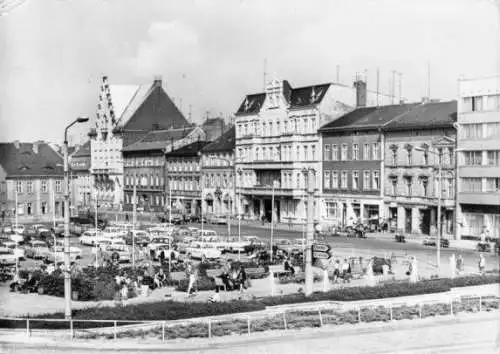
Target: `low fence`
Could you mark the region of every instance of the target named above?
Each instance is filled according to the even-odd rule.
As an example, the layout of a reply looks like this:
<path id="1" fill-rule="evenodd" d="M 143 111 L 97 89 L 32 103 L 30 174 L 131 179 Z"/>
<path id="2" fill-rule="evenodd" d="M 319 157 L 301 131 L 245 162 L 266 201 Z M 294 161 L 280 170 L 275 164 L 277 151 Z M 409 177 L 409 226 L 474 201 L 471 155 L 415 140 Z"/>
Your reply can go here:
<path id="1" fill-rule="evenodd" d="M 350 303 L 328 302 L 303 304 L 287 308 L 270 308 L 264 311 L 181 320 L 162 321 L 102 320 L 31 319 L 27 318 L 0 318 L 0 329 L 4 331 L 23 331 L 28 336 L 47 336 L 68 339 L 94 339 L 98 338 L 113 339 L 148 336 L 163 341 L 179 338 L 189 338 L 193 337 L 210 338 L 234 334 L 244 335 L 271 330 L 284 330 L 308 327 L 322 327 L 326 325 L 334 325 L 376 322 L 389 322 L 407 319 L 420 319 L 437 316 L 448 316 L 452 318 L 461 312 L 477 312 L 499 310 L 500 298 L 496 295 L 448 295 L 435 299 L 409 302 L 405 301 L 378 301 L 359 303 Z"/>

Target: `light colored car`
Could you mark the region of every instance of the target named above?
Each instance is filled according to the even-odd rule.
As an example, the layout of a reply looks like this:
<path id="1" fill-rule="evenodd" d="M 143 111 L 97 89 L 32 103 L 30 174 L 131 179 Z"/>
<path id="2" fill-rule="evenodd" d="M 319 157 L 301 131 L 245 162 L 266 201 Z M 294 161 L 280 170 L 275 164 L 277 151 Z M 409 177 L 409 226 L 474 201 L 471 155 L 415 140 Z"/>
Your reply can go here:
<path id="1" fill-rule="evenodd" d="M 12 241 L 4 241 L 2 245 L 7 248 L 11 249 L 11 250 L 16 257 L 20 260 L 22 260 L 26 259 L 25 250 L 24 248 L 20 246 L 16 247 L 16 242 Z"/>
<path id="2" fill-rule="evenodd" d="M 127 236 L 127 231 L 122 229 L 118 227 L 107 227 L 106 229 L 102 231 L 103 236 L 111 238 L 119 237 L 123 237 Z"/>
<path id="3" fill-rule="evenodd" d="M 95 230 L 88 230 L 90 231 L 85 231 L 80 237 L 78 242 L 82 245 L 94 246 L 94 245 L 98 244 L 99 241 L 110 241 L 113 239 L 110 237 L 106 236 L 99 231 L 96 232 Z"/>
<path id="4" fill-rule="evenodd" d="M 132 260 L 132 248 L 124 244 L 111 244 L 106 246 L 105 246 L 103 250 L 103 254 L 111 258 L 112 259 L 116 259 L 120 262 L 131 262 Z"/>
<path id="5" fill-rule="evenodd" d="M 0 265 L 15 265 L 16 263 L 17 257 L 16 257 L 11 249 L 6 247 L 0 247 Z"/>
<path id="6" fill-rule="evenodd" d="M 179 252 L 172 249 L 171 246 L 167 245 L 159 245 L 159 246 L 155 248 L 152 254 L 153 261 L 154 260 L 158 260 L 162 258 L 162 252 L 163 254 L 163 258 L 167 260 L 171 259 L 172 260 L 178 259 L 179 257 Z"/>
<path id="7" fill-rule="evenodd" d="M 207 222 L 213 224 L 227 224 L 227 216 L 221 215 L 210 214 L 208 215 L 207 216 Z"/>
<path id="8" fill-rule="evenodd" d="M 208 229 L 200 230 L 202 229 L 198 230 L 198 236 L 201 237 L 216 237 L 218 236 L 216 232 L 212 230 L 206 230 Z"/>
<path id="9" fill-rule="evenodd" d="M 38 240 L 33 240 L 28 243 L 25 250 L 25 254 L 27 258 L 40 259 L 44 259 L 50 252 L 50 250 L 46 242 Z"/>
<path id="10" fill-rule="evenodd" d="M 82 250 L 80 247 L 72 246 L 70 246 L 70 253 L 71 255 L 75 255 L 76 259 L 81 259 L 83 251 Z M 57 241 L 57 242 L 53 247 L 52 251 L 54 251 L 57 253 L 64 253 L 64 249 L 65 249 L 64 245 L 64 241 Z"/>
<path id="11" fill-rule="evenodd" d="M 12 231 L 18 234 L 20 234 L 24 233 L 25 229 L 26 229 L 24 225 L 18 224 L 17 226 L 13 226 L 12 229 Z"/>
<path id="12" fill-rule="evenodd" d="M 155 251 L 158 247 L 163 246 L 167 246 L 172 245 L 173 241 L 173 238 L 171 237 L 158 237 L 152 239 L 148 246 L 149 251 Z"/>
<path id="13" fill-rule="evenodd" d="M 209 244 L 201 244 L 197 242 L 193 242 L 190 246 L 186 248 L 186 252 L 188 256 L 195 259 L 199 259 L 203 260 L 207 259 L 211 259 L 211 260 L 220 258 L 222 254 L 221 251 L 214 246 Z"/>
<path id="14" fill-rule="evenodd" d="M 6 225 L 2 227 L 2 232 L 6 234 L 14 232 L 13 229 L 13 227 L 9 225 Z"/>

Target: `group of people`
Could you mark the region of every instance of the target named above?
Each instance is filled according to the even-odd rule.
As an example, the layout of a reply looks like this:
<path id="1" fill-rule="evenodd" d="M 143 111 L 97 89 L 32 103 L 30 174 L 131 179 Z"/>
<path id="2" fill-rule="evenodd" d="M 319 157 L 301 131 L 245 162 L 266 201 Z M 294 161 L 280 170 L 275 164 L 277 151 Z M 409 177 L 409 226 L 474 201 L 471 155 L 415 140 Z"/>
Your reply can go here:
<path id="1" fill-rule="evenodd" d="M 122 300 L 127 300 L 129 296 L 130 290 L 134 291 L 136 295 L 148 296 L 151 291 L 167 286 L 168 276 L 161 267 L 156 273 L 153 269 L 146 269 L 142 274 L 135 277 L 131 277 L 122 272 L 115 277 L 116 286 Z"/>
<path id="2" fill-rule="evenodd" d="M 227 290 L 239 290 L 241 293 L 243 290 L 248 288 L 248 279 L 245 268 L 241 265 L 238 267 L 233 267 L 232 261 L 228 260 L 222 269 L 222 272 L 220 276 Z"/>
<path id="3" fill-rule="evenodd" d="M 343 283 L 350 283 L 350 281 L 352 277 L 352 270 L 351 265 L 346 258 L 344 260 L 341 266 L 340 261 L 341 260 L 337 259 L 334 264 L 333 267 L 333 282 L 338 284 L 338 280 L 341 279 L 343 280 Z"/>

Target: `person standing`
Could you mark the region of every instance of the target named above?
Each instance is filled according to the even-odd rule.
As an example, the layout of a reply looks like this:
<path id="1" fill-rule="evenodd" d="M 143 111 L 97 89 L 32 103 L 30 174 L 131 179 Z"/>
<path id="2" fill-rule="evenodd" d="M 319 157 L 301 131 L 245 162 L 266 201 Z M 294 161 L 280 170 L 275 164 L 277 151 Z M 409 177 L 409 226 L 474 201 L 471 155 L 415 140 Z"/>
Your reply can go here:
<path id="1" fill-rule="evenodd" d="M 457 258 L 456 265 L 457 263 L 456 267 L 458 275 L 462 275 L 464 268 L 464 262 L 463 257 L 460 253 Z"/>
<path id="2" fill-rule="evenodd" d="M 484 275 L 484 274 L 486 267 L 486 260 L 484 254 L 480 254 L 478 266 L 480 275 Z"/>
<path id="3" fill-rule="evenodd" d="M 337 259 L 334 264 L 333 278 L 333 282 L 336 283 L 337 283 L 338 279 L 340 276 L 340 261 Z"/>
<path id="4" fill-rule="evenodd" d="M 348 259 L 344 259 L 344 262 L 342 266 L 342 271 L 343 283 L 350 282 L 350 277 L 351 269 L 350 265 L 347 260 Z"/>

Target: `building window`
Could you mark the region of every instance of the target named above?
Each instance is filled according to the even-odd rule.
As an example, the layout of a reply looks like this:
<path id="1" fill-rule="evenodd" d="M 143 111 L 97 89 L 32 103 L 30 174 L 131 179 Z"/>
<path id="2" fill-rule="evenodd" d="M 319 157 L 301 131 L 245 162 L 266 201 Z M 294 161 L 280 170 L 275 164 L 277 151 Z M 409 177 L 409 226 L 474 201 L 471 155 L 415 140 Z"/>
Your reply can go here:
<path id="1" fill-rule="evenodd" d="M 311 145 L 311 149 L 312 159 L 314 162 L 316 159 L 316 149 L 315 145 Z"/>
<path id="2" fill-rule="evenodd" d="M 462 188 L 461 189 L 462 192 L 482 192 L 482 178 L 462 178 L 461 181 Z"/>
<path id="3" fill-rule="evenodd" d="M 326 218 L 330 219 L 334 219 L 338 217 L 337 214 L 338 216 L 337 210 L 338 212 L 337 203 L 335 202 L 326 202 Z"/>
<path id="4" fill-rule="evenodd" d="M 428 149 L 426 149 L 423 151 L 422 160 L 422 164 L 424 165 L 428 165 L 429 161 L 428 156 L 429 158 L 429 154 Z"/>
<path id="5" fill-rule="evenodd" d="M 347 159 L 347 144 L 342 144 L 341 149 L 341 159 L 342 161 L 346 161 Z"/>
<path id="6" fill-rule="evenodd" d="M 410 177 L 405 177 L 406 193 L 407 196 L 412 196 L 412 178 Z"/>
<path id="7" fill-rule="evenodd" d="M 398 185 L 397 187 L 398 182 L 397 178 L 391 178 L 391 184 L 392 192 L 392 196 L 397 196 L 397 189 Z"/>
<path id="8" fill-rule="evenodd" d="M 338 171 L 332 171 L 331 184 L 331 188 L 334 189 L 338 189 L 339 184 Z"/>
<path id="9" fill-rule="evenodd" d="M 42 202 L 41 205 L 41 213 L 45 215 L 48 211 L 47 206 L 47 202 Z"/>
<path id="10" fill-rule="evenodd" d="M 500 166 L 500 150 L 489 150 L 491 151 L 487 151 L 487 164 L 490 166 Z"/>
<path id="11" fill-rule="evenodd" d="M 41 191 L 42 193 L 46 193 L 48 190 L 48 185 L 47 180 L 42 180 L 41 183 Z"/>
<path id="12" fill-rule="evenodd" d="M 23 186 L 22 181 L 16 181 L 16 191 L 18 194 L 22 194 L 23 192 Z"/>
<path id="13" fill-rule="evenodd" d="M 372 189 L 377 190 L 380 188 L 380 184 L 379 171 L 373 171 L 372 174 Z"/>
<path id="14" fill-rule="evenodd" d="M 407 151 L 407 161 L 406 161 L 408 165 L 412 165 L 413 159 L 412 148 L 408 148 L 406 149 Z"/>
<path id="15" fill-rule="evenodd" d="M 353 171 L 352 174 L 352 188 L 353 190 L 357 190 L 359 187 L 359 172 L 357 171 Z"/>
<path id="16" fill-rule="evenodd" d="M 373 143 L 372 146 L 372 159 L 375 160 L 379 160 L 380 158 L 380 147 L 379 143 Z"/>
<path id="17" fill-rule="evenodd" d="M 308 150 L 308 146 L 306 145 L 305 144 L 303 148 L 304 152 L 304 159 L 306 162 L 309 158 Z"/>
<path id="18" fill-rule="evenodd" d="M 27 203 L 26 205 L 27 215 L 32 215 L 33 210 L 32 209 L 32 203 Z"/>
<path id="19" fill-rule="evenodd" d="M 428 179 L 426 178 L 422 178 L 421 182 L 422 184 L 422 196 L 427 197 L 428 195 Z"/>
<path id="20" fill-rule="evenodd" d="M 330 189 L 331 187 L 331 172 L 329 171 L 324 171 L 324 188 L 326 189 Z"/>
<path id="21" fill-rule="evenodd" d="M 297 161 L 298 161 L 302 160 L 300 158 L 300 146 L 297 146 L 296 149 L 296 157 Z"/>
<path id="22" fill-rule="evenodd" d="M 33 181 L 29 180 L 28 182 L 27 180 L 27 193 L 33 193 Z"/>
<path id="23" fill-rule="evenodd" d="M 499 192 L 500 190 L 500 178 L 496 177 L 497 178 L 486 178 L 485 192 Z"/>
<path id="24" fill-rule="evenodd" d="M 479 139 L 483 138 L 483 125 L 479 123 L 479 124 L 473 123 L 475 124 L 465 124 L 461 125 L 461 129 L 459 130 L 461 138 L 466 139 Z"/>
<path id="25" fill-rule="evenodd" d="M 363 157 L 364 160 L 370 160 L 370 145 L 368 144 L 364 144 Z"/>
<path id="26" fill-rule="evenodd" d="M 465 151 L 464 153 L 463 151 L 464 161 L 464 165 L 469 166 L 473 166 L 482 165 L 482 151 Z"/>
<path id="27" fill-rule="evenodd" d="M 347 171 L 342 171 L 341 174 L 341 188 L 343 189 L 347 189 L 347 178 L 348 176 Z"/>
<path id="28" fill-rule="evenodd" d="M 363 189 L 366 190 L 370 189 L 370 172 L 368 171 L 364 171 L 363 180 Z"/>
<path id="29" fill-rule="evenodd" d="M 338 159 L 338 146 L 336 144 L 332 144 L 332 150 L 331 148 L 332 153 L 332 157 L 331 160 L 333 161 L 337 161 Z"/>
<path id="30" fill-rule="evenodd" d="M 357 144 L 353 144 L 352 159 L 353 160 L 359 160 L 359 145 Z"/>
<path id="31" fill-rule="evenodd" d="M 392 149 L 391 152 L 391 159 L 392 165 L 396 166 L 397 164 L 397 149 Z"/>
<path id="32" fill-rule="evenodd" d="M 58 180 L 56 181 L 55 182 L 55 187 L 56 193 L 61 193 L 62 187 L 62 181 Z"/>

